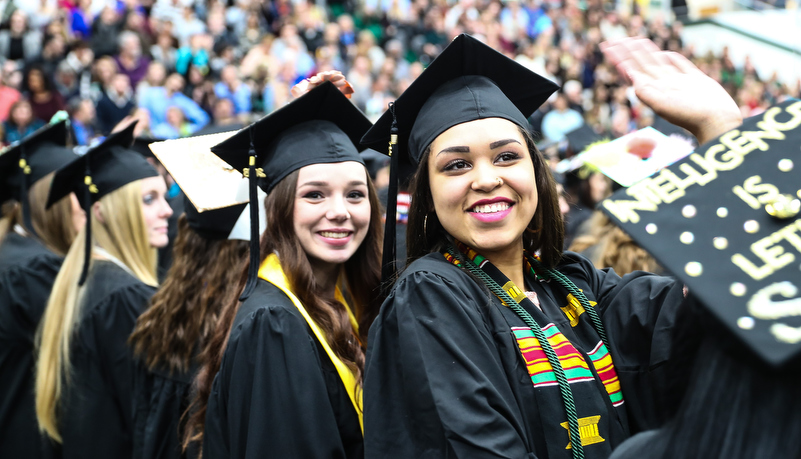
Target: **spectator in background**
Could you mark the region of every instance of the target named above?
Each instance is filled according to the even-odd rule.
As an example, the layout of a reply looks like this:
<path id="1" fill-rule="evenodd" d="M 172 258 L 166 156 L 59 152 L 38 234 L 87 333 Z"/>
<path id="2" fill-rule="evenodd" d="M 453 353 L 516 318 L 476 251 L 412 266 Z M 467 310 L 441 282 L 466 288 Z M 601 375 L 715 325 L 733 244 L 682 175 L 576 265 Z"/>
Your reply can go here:
<path id="1" fill-rule="evenodd" d="M 21 93 L 16 89 L 5 84 L 5 78 L 4 69 L 0 66 L 0 122 L 4 122 L 8 119 L 10 111 L 13 105 L 22 98 Z"/>
<path id="2" fill-rule="evenodd" d="M 209 36 L 203 33 L 198 33 L 191 36 L 188 46 L 183 46 L 177 51 L 176 58 L 176 71 L 181 75 L 186 76 L 190 66 L 195 67 L 204 75 L 208 72 L 210 55 L 209 50 L 211 40 Z"/>
<path id="3" fill-rule="evenodd" d="M 134 87 L 145 77 L 151 60 L 142 54 L 142 46 L 140 38 L 135 32 L 125 31 L 119 35 L 119 54 L 113 58 L 118 66 L 119 72 L 128 76 L 131 86 Z"/>
<path id="4" fill-rule="evenodd" d="M 69 66 L 75 74 L 77 91 L 80 98 L 91 97 L 91 86 L 92 74 L 91 67 L 94 60 L 94 54 L 86 41 L 78 41 L 71 46 L 72 50 L 67 55 L 63 63 Z M 68 101 L 70 97 L 65 95 Z"/>
<path id="5" fill-rule="evenodd" d="M 155 125 L 152 130 L 153 137 L 164 139 L 174 139 L 191 135 L 201 127 L 196 124 L 190 123 L 186 118 L 183 111 L 178 106 L 171 106 L 167 108 L 166 117 L 166 122 Z"/>
<path id="6" fill-rule="evenodd" d="M 116 53 L 118 49 L 118 45 L 117 38 L 123 27 L 123 18 L 119 15 L 115 9 L 110 6 L 106 6 L 92 24 L 91 45 L 93 51 L 96 57 L 106 56 L 110 56 Z"/>
<path id="7" fill-rule="evenodd" d="M 6 27 L 10 19 L 13 14 L 17 9 L 17 7 L 14 0 L 0 0 L 0 27 Z"/>
<path id="8" fill-rule="evenodd" d="M 214 85 L 214 93 L 218 99 L 228 99 L 233 103 L 235 115 L 247 114 L 251 112 L 251 90 L 249 86 L 241 81 L 237 67 L 233 65 L 229 65 L 223 68 L 220 77 L 221 81 Z"/>
<path id="9" fill-rule="evenodd" d="M 542 133 L 547 139 L 558 142 L 564 139 L 566 133 L 570 132 L 583 125 L 584 121 L 580 113 L 569 108 L 567 97 L 563 93 L 558 92 L 553 103 L 553 109 L 544 115 L 542 122 Z"/>
<path id="10" fill-rule="evenodd" d="M 163 85 L 167 75 L 167 70 L 164 64 L 155 60 L 149 64 L 147 72 L 144 79 L 140 81 L 136 88 L 135 92 L 138 95 L 145 91 L 147 88 L 164 86 Z"/>
<path id="11" fill-rule="evenodd" d="M 98 128 L 103 135 L 108 135 L 114 127 L 133 111 L 136 107 L 136 103 L 133 91 L 131 87 L 129 78 L 123 74 L 115 74 L 111 78 L 108 84 L 104 89 L 100 98 L 96 104 L 96 109 L 98 120 Z"/>
<path id="12" fill-rule="evenodd" d="M 168 31 L 161 31 L 157 36 L 155 43 L 150 47 L 150 53 L 154 60 L 163 64 L 168 71 L 174 71 L 176 67 L 178 42 Z"/>
<path id="13" fill-rule="evenodd" d="M 181 92 L 184 86 L 184 80 L 179 74 L 171 74 L 165 81 L 164 86 L 147 88 L 139 96 L 139 107 L 147 109 L 150 114 L 151 127 L 155 134 L 156 125 L 167 123 L 167 111 L 169 107 L 174 106 L 179 107 L 192 127 L 204 127 L 209 121 L 209 116 L 198 104 Z"/>
<path id="14" fill-rule="evenodd" d="M 9 22 L 9 29 L 0 31 L 0 57 L 9 60 L 24 60 L 29 62 L 39 57 L 42 44 L 42 35 L 40 31 L 31 29 L 28 24 L 28 19 L 26 13 L 18 9 L 11 14 Z"/>
<path id="15" fill-rule="evenodd" d="M 66 105 L 63 97 L 56 89 L 50 75 L 44 71 L 43 67 L 36 65 L 31 65 L 28 70 L 24 80 L 24 89 L 32 110 L 33 117 L 42 120 L 49 120 L 57 111 L 66 109 Z"/>
<path id="16" fill-rule="evenodd" d="M 79 99 L 72 102 L 70 106 L 70 117 L 75 138 L 76 145 L 89 145 L 93 139 L 97 137 L 99 133 L 96 124 L 96 111 L 94 103 L 91 99 Z"/>
<path id="17" fill-rule="evenodd" d="M 8 119 L 2 123 L 3 129 L 2 143 L 6 145 L 21 140 L 25 137 L 44 125 L 44 121 L 35 117 L 31 108 L 31 104 L 25 99 L 20 99 L 11 106 L 10 113 Z"/>
<path id="18" fill-rule="evenodd" d="M 32 62 L 39 66 L 51 79 L 54 76 L 59 64 L 63 61 L 66 55 L 66 41 L 63 35 L 59 34 L 48 35 L 45 41 L 44 46 L 38 58 L 34 59 Z"/>

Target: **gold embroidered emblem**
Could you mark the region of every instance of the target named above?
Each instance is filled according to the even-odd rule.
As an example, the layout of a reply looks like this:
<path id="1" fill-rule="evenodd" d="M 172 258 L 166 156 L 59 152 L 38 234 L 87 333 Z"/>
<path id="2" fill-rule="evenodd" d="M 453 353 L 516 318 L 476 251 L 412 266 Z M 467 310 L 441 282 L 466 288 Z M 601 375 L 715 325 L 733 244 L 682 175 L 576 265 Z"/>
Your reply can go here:
<path id="1" fill-rule="evenodd" d="M 606 441 L 600 435 L 598 426 L 601 416 L 597 415 L 578 419 L 579 434 L 581 439 L 582 446 L 587 446 L 593 444 L 600 443 Z M 569 426 L 567 421 L 559 424 L 568 431 L 568 437 L 570 437 Z M 572 442 L 569 442 L 565 449 L 572 449 Z"/>
<path id="2" fill-rule="evenodd" d="M 526 297 L 525 293 L 520 289 L 511 281 L 509 281 L 502 287 L 513 299 L 519 303 Z"/>
<path id="3" fill-rule="evenodd" d="M 579 316 L 586 311 L 585 310 L 580 301 L 572 294 L 568 294 L 567 298 L 568 304 L 564 307 L 560 308 L 570 321 L 570 326 L 575 327 L 579 322 Z M 591 306 L 595 306 L 597 303 L 593 301 L 589 301 Z"/>

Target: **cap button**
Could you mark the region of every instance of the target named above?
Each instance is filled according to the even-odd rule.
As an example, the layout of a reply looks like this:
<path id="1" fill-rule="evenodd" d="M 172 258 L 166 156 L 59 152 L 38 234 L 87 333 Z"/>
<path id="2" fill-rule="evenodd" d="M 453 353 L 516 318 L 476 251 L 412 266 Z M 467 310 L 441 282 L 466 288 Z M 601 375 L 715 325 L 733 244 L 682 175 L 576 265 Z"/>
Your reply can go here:
<path id="1" fill-rule="evenodd" d="M 787 194 L 779 194 L 772 200 L 766 204 L 765 209 L 768 214 L 775 218 L 782 219 L 787 219 L 795 217 L 801 210 L 801 200 L 795 198 L 791 195 Z"/>

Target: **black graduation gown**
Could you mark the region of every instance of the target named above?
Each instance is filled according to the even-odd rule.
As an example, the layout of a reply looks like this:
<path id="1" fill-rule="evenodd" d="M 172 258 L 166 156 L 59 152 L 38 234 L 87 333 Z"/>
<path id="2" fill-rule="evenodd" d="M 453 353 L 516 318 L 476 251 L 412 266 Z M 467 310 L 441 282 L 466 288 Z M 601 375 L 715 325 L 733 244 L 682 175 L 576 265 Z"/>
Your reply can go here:
<path id="1" fill-rule="evenodd" d="M 189 405 L 193 380 L 198 368 L 192 368 L 185 372 L 173 372 L 160 368 L 149 370 L 141 360 L 137 359 L 133 390 L 134 408 L 133 459 L 173 459 L 197 457 L 197 452 L 190 449 L 185 456 L 181 450 L 181 417 Z"/>
<path id="2" fill-rule="evenodd" d="M 571 458 L 567 420 L 558 386 L 532 379 L 514 335 L 531 333 L 524 322 L 467 273 L 435 252 L 414 262 L 400 277 L 370 331 L 365 378 L 365 453 L 368 458 Z M 671 279 L 638 272 L 621 278 L 610 270 L 597 270 L 586 258 L 567 252 L 558 269 L 580 287 L 595 307 L 605 325 L 617 376 L 622 384 L 623 403 L 613 401 L 614 380 L 599 364 L 589 364 L 603 355 L 599 338 L 585 312 L 574 327 L 561 308 L 569 304 L 568 293 L 555 282 L 532 281 L 530 286 L 537 294 L 545 314 L 535 307 L 529 312 L 544 330 L 552 322 L 573 348 L 561 348 L 556 352 L 580 353 L 586 366 L 570 380 L 580 425 L 591 431 L 583 442 L 586 459 L 607 458 L 614 447 L 630 436 L 632 428 L 663 421 L 670 409 L 659 404 L 677 397 L 665 383 L 659 383 L 673 358 L 672 325 L 683 304 L 682 286 Z"/>
<path id="3" fill-rule="evenodd" d="M 35 399 L 34 395 L 35 369 L 34 341 L 37 328 L 45 309 L 52 286 L 62 262 L 61 258 L 51 252 L 33 238 L 21 236 L 12 232 L 7 235 L 0 247 L 0 458 L 34 458 L 53 457 L 54 453 L 50 441 L 40 434 L 35 415 Z"/>
<path id="4" fill-rule="evenodd" d="M 331 459 L 364 457 L 362 435 L 357 414 L 334 365 L 297 308 L 283 292 L 269 282 L 259 279 L 252 295 L 241 305 L 236 317 L 220 369 L 215 378 L 208 403 L 203 444 L 203 459 L 273 457 L 278 458 Z"/>
<path id="5" fill-rule="evenodd" d="M 71 351 L 72 367 L 71 380 L 62 393 L 60 427 L 63 439 L 62 450 L 64 459 L 79 458 L 130 458 L 132 454 L 132 432 L 133 402 L 132 385 L 134 365 L 132 354 L 127 341 L 139 315 L 146 309 L 155 289 L 143 283 L 113 263 L 106 261 L 96 261 L 88 279 Z"/>

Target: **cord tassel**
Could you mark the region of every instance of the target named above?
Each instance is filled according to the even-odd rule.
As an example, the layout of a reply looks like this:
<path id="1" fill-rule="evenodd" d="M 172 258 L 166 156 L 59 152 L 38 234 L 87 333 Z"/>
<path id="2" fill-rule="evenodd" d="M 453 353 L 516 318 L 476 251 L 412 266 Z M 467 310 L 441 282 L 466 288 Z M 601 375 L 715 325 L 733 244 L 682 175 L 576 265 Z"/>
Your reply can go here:
<path id="1" fill-rule="evenodd" d="M 23 222 L 26 230 L 36 237 L 39 238 L 33 226 L 28 192 L 30 184 L 28 183 L 31 172 L 31 168 L 27 161 L 25 153 L 25 146 L 20 143 L 20 155 L 19 166 L 22 171 L 23 175 L 21 183 L 21 188 L 20 205 L 22 206 Z"/>
<path id="2" fill-rule="evenodd" d="M 255 288 L 258 274 L 260 256 L 259 243 L 260 238 L 259 229 L 259 206 L 257 190 L 257 181 L 256 154 L 253 142 L 253 133 L 251 127 L 250 132 L 250 138 L 249 161 L 247 172 L 249 192 L 250 220 L 249 263 L 247 281 L 245 288 L 239 299 L 240 301 L 244 301 L 249 298 Z"/>
<path id="3" fill-rule="evenodd" d="M 90 165 L 87 157 L 84 182 L 86 186 L 83 191 L 82 206 L 86 214 L 85 233 L 85 240 L 84 263 L 78 283 L 82 287 L 87 279 L 91 261 L 92 251 L 92 238 L 91 234 L 92 210 L 91 194 L 97 192 L 96 186 L 92 183 Z"/>
<path id="4" fill-rule="evenodd" d="M 395 103 L 391 102 L 388 107 L 393 119 L 390 131 L 391 136 L 389 144 L 390 164 L 390 177 L 386 215 L 382 262 L 382 287 L 386 296 L 391 286 L 396 273 L 396 232 L 397 210 L 397 200 L 399 185 L 399 154 L 398 150 L 398 131 L 397 120 L 395 112 Z"/>

